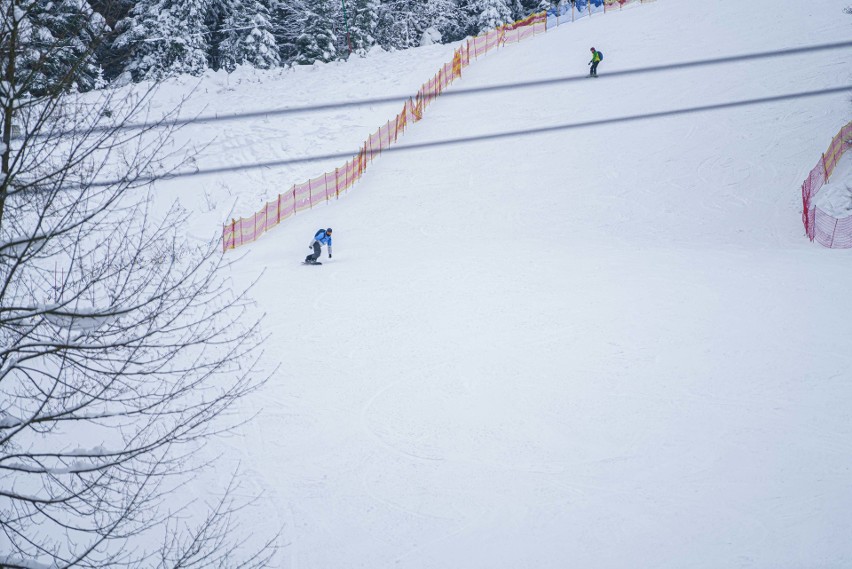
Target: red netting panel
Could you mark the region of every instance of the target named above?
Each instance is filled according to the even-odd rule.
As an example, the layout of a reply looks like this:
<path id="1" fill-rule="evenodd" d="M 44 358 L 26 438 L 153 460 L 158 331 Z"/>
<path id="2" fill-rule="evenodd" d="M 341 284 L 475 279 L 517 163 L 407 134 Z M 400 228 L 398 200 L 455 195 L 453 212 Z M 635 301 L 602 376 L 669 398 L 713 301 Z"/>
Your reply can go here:
<path id="1" fill-rule="evenodd" d="M 838 219 L 831 247 L 834 248 L 852 248 L 852 217 Z"/>
<path id="2" fill-rule="evenodd" d="M 310 180 L 311 192 L 311 202 L 313 206 L 324 201 L 327 201 L 329 197 L 328 192 L 329 185 L 328 180 L 328 174 L 324 173 L 317 177 Z M 333 176 L 331 186 L 333 196 Z"/>
<path id="3" fill-rule="evenodd" d="M 486 35 L 487 41 L 486 48 L 486 52 L 494 49 L 501 45 L 504 31 L 501 29 L 489 31 Z"/>
<path id="4" fill-rule="evenodd" d="M 369 136 L 367 142 L 367 159 L 371 162 L 379 153 L 379 147 L 378 140 L 379 130 Z"/>
<path id="5" fill-rule="evenodd" d="M 815 212 L 814 220 L 815 236 L 815 240 L 825 247 L 832 248 L 852 248 L 852 217 L 843 218 L 839 219 L 834 217 L 818 208 L 814 208 Z"/>
<path id="6" fill-rule="evenodd" d="M 840 132 L 839 136 L 840 152 L 840 156 L 838 156 L 838 160 L 842 155 L 852 147 L 852 122 L 843 127 Z"/>
<path id="7" fill-rule="evenodd" d="M 811 240 L 814 240 L 813 208 L 811 204 L 813 197 L 824 184 L 824 172 L 822 158 L 813 169 L 812 169 L 802 186 L 803 212 L 803 223 L 805 227 L 806 233 Z"/>
<path id="8" fill-rule="evenodd" d="M 519 42 L 534 36 L 537 33 L 534 25 L 529 25 L 531 26 L 526 26 L 517 30 L 518 37 L 517 40 Z"/>
<path id="9" fill-rule="evenodd" d="M 437 89 L 437 77 L 433 77 L 428 83 L 427 99 L 426 97 L 425 102 L 424 108 L 430 104 L 436 98 L 438 94 Z"/>
<path id="10" fill-rule="evenodd" d="M 852 145 L 852 121 L 842 128 L 832 140 L 827 152 L 822 156 L 819 162 L 812 170 L 802 186 L 803 214 L 803 222 L 808 237 L 829 248 L 852 248 L 852 217 L 842 218 L 836 218 L 813 205 L 813 199 L 827 181 L 842 156 Z"/>
<path id="11" fill-rule="evenodd" d="M 520 40 L 520 33 L 519 28 L 517 28 L 507 25 L 504 29 L 502 40 L 503 44 L 509 44 L 518 43 Z"/>
<path id="12" fill-rule="evenodd" d="M 447 87 L 454 81 L 455 77 L 453 62 L 451 61 L 443 65 L 442 71 L 442 83 L 441 87 L 442 91 Z"/>
<path id="13" fill-rule="evenodd" d="M 477 58 L 482 56 L 486 54 L 487 50 L 487 46 L 488 40 L 486 35 L 481 35 L 473 38 L 468 42 L 472 44 L 472 49 L 474 57 Z"/>
<path id="14" fill-rule="evenodd" d="M 419 110 L 422 118 L 422 113 L 425 108 L 428 104 L 432 95 L 432 83 L 431 78 L 428 82 L 423 85 L 418 93 L 419 106 Z"/>
<path id="15" fill-rule="evenodd" d="M 408 102 L 404 106 L 402 111 L 398 114 L 396 118 L 397 124 L 397 137 L 402 134 L 403 134 L 407 126 L 408 116 Z"/>
<path id="16" fill-rule="evenodd" d="M 279 194 L 277 202 L 280 213 L 280 220 L 282 221 L 290 217 L 295 214 L 295 201 L 292 192 L 288 192 L 283 194 Z"/>
<path id="17" fill-rule="evenodd" d="M 832 140 L 827 151 L 824 155 L 826 175 L 826 179 L 829 179 L 842 153 L 842 140 L 839 132 Z"/>
<path id="18" fill-rule="evenodd" d="M 342 182 L 340 187 L 340 191 L 346 190 L 354 184 L 359 177 L 357 174 L 357 164 L 355 160 L 348 161 L 340 173 L 340 175 Z"/>
<path id="19" fill-rule="evenodd" d="M 254 241 L 258 236 L 255 229 L 257 213 L 250 218 L 242 218 L 236 222 L 236 241 L 238 246 L 247 243 Z"/>
<path id="20" fill-rule="evenodd" d="M 807 214 L 807 221 L 806 225 L 808 238 L 812 241 L 815 239 L 815 207 L 810 207 Z"/>
<path id="21" fill-rule="evenodd" d="M 380 148 L 382 151 L 390 146 L 392 138 L 393 127 L 390 121 L 382 126 L 379 131 L 380 135 L 379 138 Z"/>
<path id="22" fill-rule="evenodd" d="M 310 182 L 304 182 L 295 185 L 293 191 L 295 205 L 294 206 L 296 212 L 300 212 L 310 208 L 311 207 L 310 186 Z"/>
<path id="23" fill-rule="evenodd" d="M 278 207 L 278 202 L 276 199 L 275 201 L 267 203 L 264 209 L 264 218 L 265 216 L 264 231 L 265 231 L 279 224 L 280 222 Z"/>
<path id="24" fill-rule="evenodd" d="M 418 121 L 420 117 L 419 117 L 417 109 L 417 103 L 413 99 L 409 99 L 408 103 L 406 105 L 406 122 L 414 123 Z"/>
<path id="25" fill-rule="evenodd" d="M 822 160 L 820 160 L 817 165 L 813 168 L 804 182 L 802 188 L 803 199 L 805 204 L 809 205 L 813 197 L 824 184 L 825 178 Z"/>
<path id="26" fill-rule="evenodd" d="M 223 227 L 223 252 L 235 248 L 234 235 L 231 225 L 228 224 Z"/>

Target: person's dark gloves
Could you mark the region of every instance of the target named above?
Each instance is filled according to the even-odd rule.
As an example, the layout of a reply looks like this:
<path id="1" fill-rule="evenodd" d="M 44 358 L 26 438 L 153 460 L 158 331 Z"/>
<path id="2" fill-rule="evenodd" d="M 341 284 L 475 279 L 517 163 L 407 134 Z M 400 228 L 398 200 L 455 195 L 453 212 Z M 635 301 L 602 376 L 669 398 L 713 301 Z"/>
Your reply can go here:
<path id="1" fill-rule="evenodd" d="M 329 259 L 333 258 L 332 257 L 332 255 L 330 252 L 329 254 Z"/>
<path id="2" fill-rule="evenodd" d="M 313 248 L 310 244 L 308 248 L 309 248 L 309 250 Z"/>

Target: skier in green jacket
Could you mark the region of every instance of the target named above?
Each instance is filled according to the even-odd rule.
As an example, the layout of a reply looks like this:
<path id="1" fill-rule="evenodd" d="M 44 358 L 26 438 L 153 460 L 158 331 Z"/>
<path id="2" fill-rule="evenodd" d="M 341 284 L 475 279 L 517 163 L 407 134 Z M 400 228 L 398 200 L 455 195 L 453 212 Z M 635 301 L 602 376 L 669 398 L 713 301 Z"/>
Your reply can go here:
<path id="1" fill-rule="evenodd" d="M 597 77 L 597 67 L 601 60 L 603 56 L 601 52 L 597 51 L 594 47 L 591 47 L 592 59 L 589 63 L 591 67 L 589 77 Z"/>

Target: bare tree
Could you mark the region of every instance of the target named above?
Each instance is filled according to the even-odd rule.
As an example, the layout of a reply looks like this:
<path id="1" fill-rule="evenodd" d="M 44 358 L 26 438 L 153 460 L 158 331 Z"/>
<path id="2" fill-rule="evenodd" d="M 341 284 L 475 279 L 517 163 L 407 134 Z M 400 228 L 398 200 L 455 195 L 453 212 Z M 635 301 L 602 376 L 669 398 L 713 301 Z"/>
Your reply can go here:
<path id="1" fill-rule="evenodd" d="M 262 567 L 270 560 L 271 548 L 242 551 L 230 525 L 240 506 L 233 498 L 233 485 L 222 489 L 205 514 L 181 498 L 188 477 L 204 466 L 199 451 L 206 439 L 234 425 L 223 422 L 233 403 L 260 386 L 255 363 L 260 339 L 242 293 L 232 291 L 220 274 L 223 260 L 216 241 L 190 246 L 181 237 L 182 214 L 177 206 L 161 212 L 150 198 L 151 183 L 169 172 L 165 164 L 178 165 L 162 153 L 173 133 L 161 122 L 132 130 L 128 125 L 151 119 L 145 115 L 150 93 L 137 97 L 106 91 L 84 97 L 70 91 L 86 54 L 67 66 L 39 96 L 33 95 L 32 82 L 62 46 L 33 45 L 26 21 L 31 0 L 2 0 L 0 107 L 2 121 L 0 201 L 0 567 L 40 567 Z"/>

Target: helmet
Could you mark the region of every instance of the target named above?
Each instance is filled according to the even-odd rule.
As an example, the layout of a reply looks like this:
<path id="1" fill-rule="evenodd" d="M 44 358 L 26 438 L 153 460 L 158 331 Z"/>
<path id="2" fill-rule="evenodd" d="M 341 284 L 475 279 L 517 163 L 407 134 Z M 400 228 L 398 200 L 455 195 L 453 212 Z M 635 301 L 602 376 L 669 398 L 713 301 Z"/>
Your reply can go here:
<path id="1" fill-rule="evenodd" d="M 327 234 L 332 234 L 332 228 L 327 228 L 326 231 Z"/>
<path id="2" fill-rule="evenodd" d="M 591 51 L 595 51 L 595 48 L 593 47 L 590 48 Z"/>

